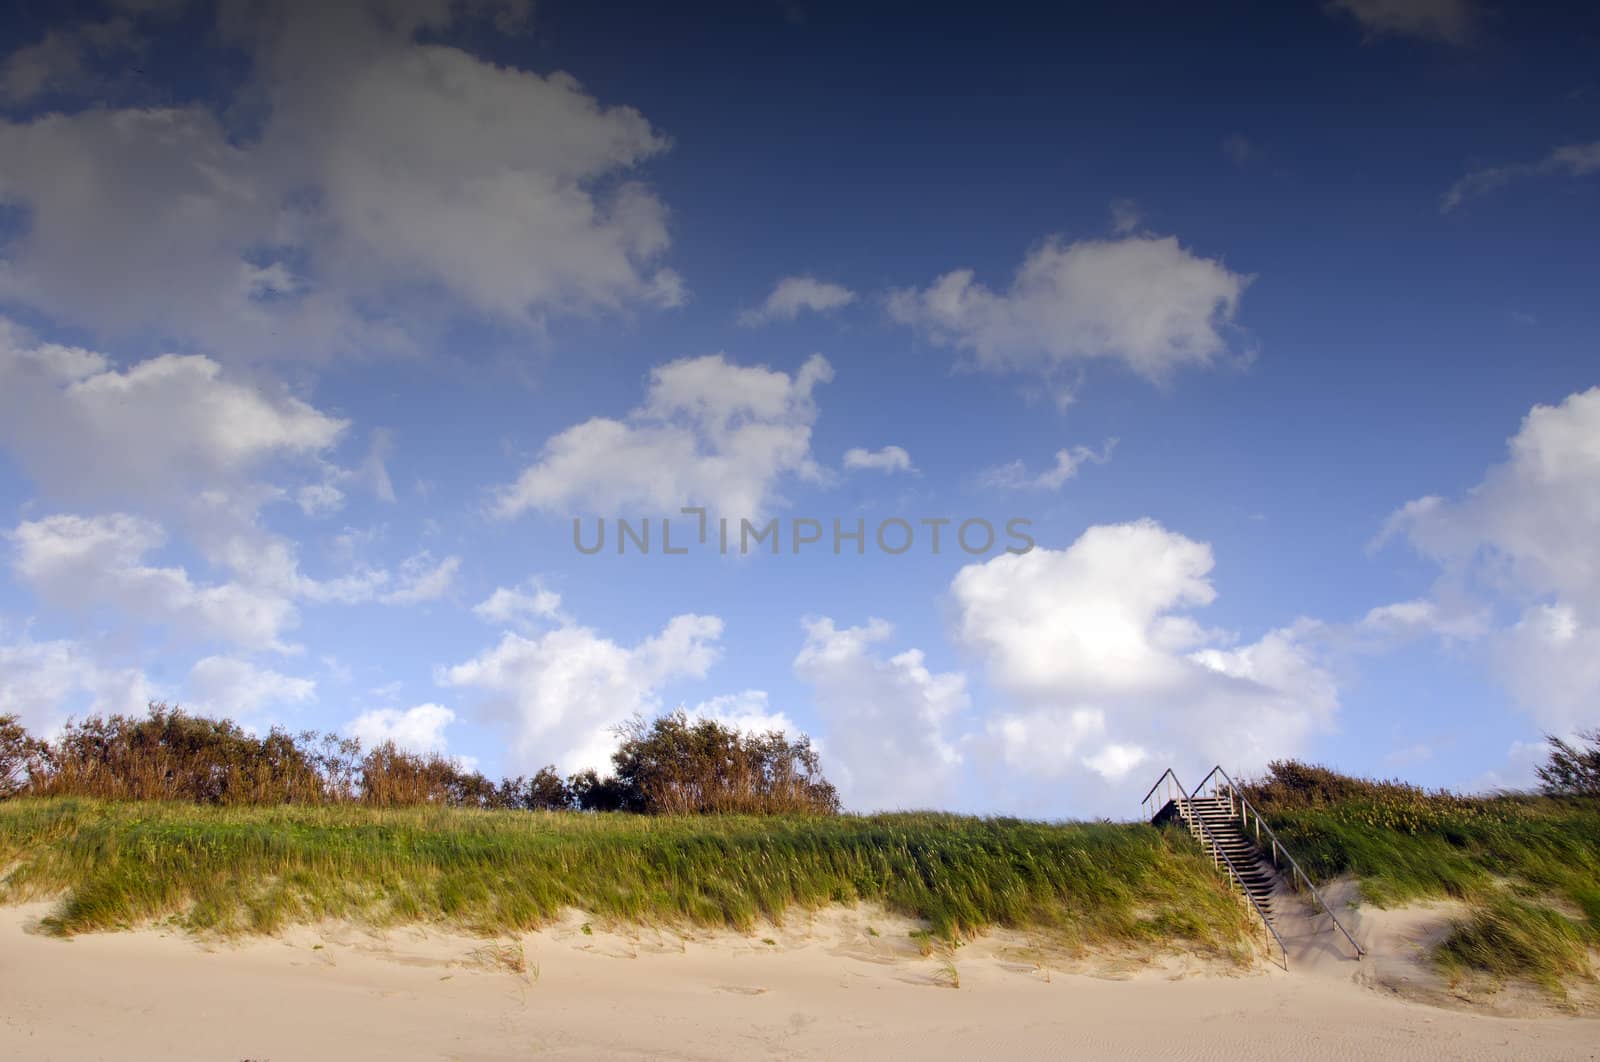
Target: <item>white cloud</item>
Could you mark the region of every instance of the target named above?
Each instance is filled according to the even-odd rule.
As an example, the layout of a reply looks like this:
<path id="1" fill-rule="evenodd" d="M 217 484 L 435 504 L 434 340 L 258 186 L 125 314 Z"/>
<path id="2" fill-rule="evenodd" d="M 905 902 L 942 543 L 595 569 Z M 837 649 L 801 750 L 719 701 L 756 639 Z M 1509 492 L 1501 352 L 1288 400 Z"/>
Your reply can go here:
<path id="1" fill-rule="evenodd" d="M 474 613 L 486 622 L 521 627 L 549 621 L 564 622 L 565 617 L 561 610 L 561 597 L 535 580 L 522 587 L 497 587 L 487 599 L 472 608 Z"/>
<path id="2" fill-rule="evenodd" d="M 451 709 L 432 703 L 427 703 L 403 710 L 385 709 L 370 710 L 349 721 L 343 729 L 346 734 L 360 740 L 363 748 L 371 749 L 386 742 L 392 742 L 403 750 L 419 754 L 445 754 L 447 744 L 444 731 L 457 717 Z"/>
<path id="3" fill-rule="evenodd" d="M 1568 597 L 1592 619 L 1589 610 L 1600 608 L 1600 556 L 1592 547 L 1591 531 L 1600 530 L 1600 391 L 1599 387 L 1570 395 L 1557 406 L 1534 405 L 1509 443 L 1509 457 L 1487 471 L 1481 483 L 1455 501 L 1430 496 L 1409 503 L 1391 517 L 1387 535 L 1403 534 L 1421 553 L 1450 565 L 1474 565 L 1479 576 L 1503 590 Z"/>
<path id="4" fill-rule="evenodd" d="M 1109 461 L 1117 439 L 1106 439 L 1099 454 L 1084 445 L 1057 451 L 1053 467 L 1035 476 L 1029 476 L 1025 465 L 1020 460 L 986 470 L 980 479 L 987 486 L 1010 488 L 1026 488 L 1044 490 L 1057 490 L 1069 480 L 1075 478 L 1084 463 L 1104 464 Z"/>
<path id="5" fill-rule="evenodd" d="M 863 448 L 852 448 L 845 453 L 842 464 L 846 470 L 867 470 L 888 473 L 904 472 L 909 473 L 916 473 L 908 452 L 902 447 L 890 445 L 876 451 L 869 451 Z"/>
<path id="6" fill-rule="evenodd" d="M 296 502 L 306 515 L 315 517 L 328 515 L 342 508 L 344 501 L 344 494 L 339 489 L 328 484 L 313 484 L 301 487 L 295 494 Z"/>
<path id="7" fill-rule="evenodd" d="M 29 341 L 17 326 L 0 317 L 0 439 L 48 494 L 72 500 L 130 500 L 154 504 L 211 491 L 238 492 L 255 472 L 277 459 L 314 459 L 338 443 L 348 424 L 278 389 L 241 380 L 207 357 L 164 355 L 118 370 L 97 352 Z"/>
<path id="8" fill-rule="evenodd" d="M 1573 143 L 1556 148 L 1538 162 L 1514 164 L 1474 170 L 1455 182 L 1446 192 L 1441 201 L 1441 212 L 1449 213 L 1469 199 L 1484 195 L 1514 181 L 1528 177 L 1557 176 L 1581 177 L 1600 174 L 1600 140 L 1589 143 Z"/>
<path id="9" fill-rule="evenodd" d="M 708 719 L 746 734 L 760 735 L 773 731 L 781 732 L 792 738 L 799 736 L 803 733 L 786 713 L 771 710 L 768 692 L 761 690 L 746 690 L 735 694 L 717 696 L 687 709 L 686 713 L 691 720 Z M 813 742 L 814 747 L 821 747 L 819 742 Z"/>
<path id="10" fill-rule="evenodd" d="M 398 606 L 417 604 L 440 599 L 450 591 L 461 566 L 461 557 L 450 556 L 436 562 L 427 550 L 402 559 L 397 572 L 359 562 L 352 551 L 347 573 L 323 580 L 305 574 L 300 568 L 297 545 L 280 537 L 244 533 L 224 541 L 211 550 L 213 561 L 233 572 L 238 579 L 284 597 L 319 603 L 351 605 L 373 602 Z"/>
<path id="11" fill-rule="evenodd" d="M 148 702 L 160 698 L 160 693 L 139 668 L 107 665 L 97 654 L 76 641 L 64 640 L 35 642 L 25 638 L 16 644 L 0 645 L 0 715 L 17 714 L 24 726 L 37 736 L 51 736 L 71 716 L 142 713 Z"/>
<path id="12" fill-rule="evenodd" d="M 1507 460 L 1488 469 L 1481 481 L 1456 500 L 1428 497 L 1412 501 L 1391 516 L 1383 538 L 1400 536 L 1441 567 L 1441 577 L 1430 600 L 1445 615 L 1470 614 L 1492 605 L 1517 616 L 1489 633 L 1491 657 L 1502 680 L 1539 726 L 1563 734 L 1593 722 L 1593 706 L 1600 698 L 1600 558 L 1593 544 L 1600 539 L 1600 387 L 1570 395 L 1557 406 L 1535 405 L 1510 441 Z"/>
<path id="13" fill-rule="evenodd" d="M 323 599 L 349 598 L 354 583 L 319 584 L 299 574 L 295 546 L 263 530 L 257 518 L 265 505 L 291 500 L 309 515 L 323 515 L 343 505 L 344 493 L 337 484 L 372 476 L 349 472 L 332 463 L 330 454 L 347 432 L 348 421 L 330 415 L 262 379 L 248 377 L 203 356 L 160 356 L 118 370 L 103 355 L 83 349 L 32 342 L 12 322 L 0 317 L 0 441 L 36 482 L 44 497 L 90 507 L 128 510 L 175 525 L 211 563 L 230 568 L 243 582 L 270 587 L 284 595 Z"/>
<path id="14" fill-rule="evenodd" d="M 456 556 L 447 557 L 435 564 L 430 554 L 424 552 L 406 559 L 401 565 L 399 583 L 396 589 L 380 596 L 379 600 L 384 604 L 407 605 L 434 601 L 448 594 L 453 586 L 461 564 L 461 558 Z"/>
<path id="15" fill-rule="evenodd" d="M 1098 774 L 1112 782 L 1119 781 L 1136 768 L 1146 763 L 1149 758 L 1147 750 L 1138 746 L 1111 743 L 1103 746 L 1100 751 L 1084 759 L 1085 764 Z"/>
<path id="16" fill-rule="evenodd" d="M 1481 637 L 1488 632 L 1488 617 L 1482 609 L 1447 609 L 1438 602 L 1426 599 L 1413 599 L 1371 608 L 1358 625 L 1362 630 L 1399 638 L 1430 634 L 1453 640 L 1468 641 Z"/>
<path id="17" fill-rule="evenodd" d="M 496 6 L 429 3 L 223 5 L 219 37 L 249 59 L 249 74 L 236 94 L 219 101 L 218 113 L 260 122 L 244 137 L 202 107 L 97 108 L 0 123 L 0 196 L 25 208 L 30 225 L 0 272 L 0 296 L 106 332 L 174 334 L 243 359 L 411 348 L 405 333 L 461 306 L 536 329 L 548 315 L 682 302 L 682 279 L 657 264 L 669 242 L 666 208 L 634 175 L 638 165 L 668 149 L 668 140 L 632 107 L 603 105 L 566 73 L 538 74 L 485 62 L 460 50 L 416 40 Z M 38 55 L 14 56 L 3 77 L 13 95 L 47 89 Z"/>
<path id="18" fill-rule="evenodd" d="M 366 482 L 379 500 L 393 504 L 396 500 L 396 494 L 387 467 L 386 460 L 393 444 L 391 433 L 384 429 L 374 429 L 370 436 L 368 455 L 357 473 L 358 477 Z"/>
<path id="19" fill-rule="evenodd" d="M 1476 35 L 1481 16 L 1477 5 L 1471 0 L 1327 0 L 1327 10 L 1353 17 L 1370 36 L 1408 36 L 1435 40 L 1457 45 L 1467 44 Z"/>
<path id="20" fill-rule="evenodd" d="M 990 715 L 985 734 L 974 743 L 1014 773 L 1039 779 L 1083 777 L 1085 770 L 1113 782 L 1140 764 L 1204 769 L 1217 762 L 1247 770 L 1298 751 L 1313 732 L 1328 725 L 1338 708 L 1337 689 L 1311 646 L 1317 627 L 1305 622 L 1270 632 L 1253 644 L 1231 647 L 1222 633 L 1204 628 L 1187 611 L 1213 602 L 1211 548 L 1148 521 L 1090 528 L 1065 550 L 1037 548 L 1025 555 L 1006 555 L 961 569 L 952 584 L 959 640 L 981 657 L 993 687 L 1013 699 L 1014 707 Z"/>
<path id="21" fill-rule="evenodd" d="M 850 304 L 856 300 L 856 294 L 842 285 L 821 281 L 809 276 L 792 276 L 781 279 L 759 308 L 744 311 L 739 318 L 740 324 L 753 327 L 776 321 L 792 321 L 803 311 L 825 313 Z"/>
<path id="22" fill-rule="evenodd" d="M 187 705 L 207 713 L 237 720 L 259 715 L 266 708 L 314 701 L 316 694 L 315 680 L 292 676 L 256 666 L 248 661 L 231 657 L 211 656 L 198 661 L 191 669 L 186 683 Z"/>
<path id="23" fill-rule="evenodd" d="M 805 620 L 806 640 L 794 663 L 795 674 L 812 688 L 814 703 L 824 725 L 824 769 L 848 807 L 861 810 L 939 806 L 950 798 L 949 787 L 963 759 L 948 730 L 969 704 L 964 677 L 958 673 L 934 673 L 927 668 L 921 650 L 910 649 L 886 658 L 874 653 L 872 647 L 891 638 L 892 628 L 881 619 L 872 619 L 863 627 L 838 628 L 830 618 Z"/>
<path id="24" fill-rule="evenodd" d="M 925 330 L 935 341 L 972 352 L 979 368 L 1000 372 L 1031 372 L 1054 376 L 1078 364 L 1099 359 L 1117 360 L 1147 379 L 1162 382 L 1181 366 L 1209 366 L 1228 353 L 1227 329 L 1251 277 L 1232 272 L 1218 260 L 1199 257 L 1181 246 L 1174 236 L 1134 235 L 1111 240 L 1046 241 L 1029 254 L 1007 290 L 999 293 L 978 282 L 970 268 L 947 273 L 926 289 L 894 291 L 888 308 L 896 321 Z"/>
<path id="25" fill-rule="evenodd" d="M 685 505 L 703 505 L 731 519 L 759 517 L 773 503 L 776 484 L 786 474 L 816 480 L 822 475 L 809 450 L 816 411 L 812 393 L 817 384 L 832 379 L 832 367 L 819 355 L 811 356 L 793 376 L 769 368 L 737 366 L 718 354 L 670 362 L 652 371 L 644 403 L 622 420 L 596 417 L 547 439 L 539 459 L 498 495 L 496 513 L 507 518 L 531 509 L 562 513 L 585 511 L 609 515 L 630 510 L 672 517 Z"/>
<path id="26" fill-rule="evenodd" d="M 182 567 L 154 567 L 144 563 L 145 556 L 163 546 L 166 536 L 159 525 L 124 513 L 93 517 L 60 515 L 24 522 L 7 535 L 13 547 L 13 569 L 17 576 L 53 605 L 86 612 L 108 606 L 115 609 L 126 622 L 144 627 L 167 623 L 196 638 L 215 638 L 251 649 L 284 648 L 279 636 L 298 621 L 297 611 L 290 600 L 270 591 L 235 583 L 197 584 Z"/>
<path id="27" fill-rule="evenodd" d="M 654 715 L 660 708 L 659 689 L 675 679 L 703 677 L 718 655 L 723 621 L 713 616 L 687 614 L 673 617 L 659 633 L 629 648 L 576 623 L 566 622 L 533 638 L 507 631 L 499 643 L 467 661 L 441 670 L 437 677 L 446 686 L 477 689 L 486 693 L 486 711 L 510 731 L 507 770 L 532 770 L 554 761 L 564 772 L 589 767 L 606 768 L 617 740 L 611 729 L 635 714 Z"/>
<path id="28" fill-rule="evenodd" d="M 152 566 L 145 558 L 167 545 L 166 531 L 154 521 L 124 513 L 91 516 L 60 514 L 22 523 L 9 533 L 14 574 L 49 604 L 88 615 L 110 609 L 121 622 L 134 628 L 166 624 L 192 638 L 224 641 L 246 649 L 290 650 L 281 637 L 299 623 L 298 601 L 351 604 L 375 601 L 390 605 L 408 605 L 434 600 L 449 592 L 461 562 L 457 556 L 436 563 L 424 552 L 404 561 L 395 580 L 383 569 L 366 569 L 332 580 L 317 580 L 301 573 L 292 546 L 279 538 L 257 543 L 238 538 L 227 544 L 223 564 L 237 573 L 235 580 L 209 584 L 198 581 L 182 566 Z"/>

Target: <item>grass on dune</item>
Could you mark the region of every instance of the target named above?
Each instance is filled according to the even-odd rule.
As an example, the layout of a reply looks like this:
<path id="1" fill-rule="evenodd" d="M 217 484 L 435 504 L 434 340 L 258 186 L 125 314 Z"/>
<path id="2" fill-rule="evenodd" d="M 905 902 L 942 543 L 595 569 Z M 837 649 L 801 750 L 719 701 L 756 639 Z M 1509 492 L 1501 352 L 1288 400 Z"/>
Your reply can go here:
<path id="1" fill-rule="evenodd" d="M 1186 834 L 1129 824 L 1052 824 L 925 813 L 867 816 L 646 816 L 427 808 L 293 807 L 218 808 L 176 804 L 28 798 L 0 803 L 0 900 L 60 899 L 47 927 L 63 935 L 177 918 L 192 931 L 271 932 L 288 923 L 343 917 L 378 925 L 433 921 L 487 934 L 536 928 L 572 907 L 622 922 L 746 928 L 827 904 L 871 901 L 926 922 L 946 940 L 995 926 L 1037 929 L 1068 945 L 1125 944 L 1245 957 L 1253 928 L 1242 908 Z"/>
<path id="2" fill-rule="evenodd" d="M 1386 908 L 1414 900 L 1449 898 L 1466 902 L 1468 911 L 1438 948 L 1434 958 L 1449 976 L 1472 971 L 1496 979 L 1531 980 L 1560 995 L 1563 980 L 1593 978 L 1589 949 L 1600 948 L 1600 805 L 1591 799 L 1523 796 L 1468 798 L 1379 784 L 1368 794 L 1320 806 L 1268 810 L 1274 829 L 1310 875 L 1319 879 L 1355 874 L 1365 899 Z"/>
<path id="3" fill-rule="evenodd" d="M 1593 978 L 1588 952 L 1598 942 L 1591 923 L 1587 926 L 1544 905 L 1501 894 L 1480 905 L 1440 945 L 1434 958 L 1446 972 L 1472 971 L 1487 974 L 1498 979 L 1520 979 L 1534 982 L 1558 995 L 1564 995 L 1566 980 Z"/>

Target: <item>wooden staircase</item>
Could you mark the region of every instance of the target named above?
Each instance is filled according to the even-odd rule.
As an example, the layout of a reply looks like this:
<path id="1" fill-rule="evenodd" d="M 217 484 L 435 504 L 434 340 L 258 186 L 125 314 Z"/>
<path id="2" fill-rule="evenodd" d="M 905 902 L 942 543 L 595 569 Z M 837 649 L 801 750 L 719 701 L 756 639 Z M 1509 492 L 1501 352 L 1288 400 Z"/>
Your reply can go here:
<path id="1" fill-rule="evenodd" d="M 1186 790 L 1169 767 L 1144 797 L 1145 812 L 1156 826 L 1174 819 L 1182 822 L 1263 923 L 1270 946 L 1275 942 L 1284 968 L 1288 969 L 1288 951 L 1276 925 L 1275 905 L 1297 902 L 1296 894 L 1303 890 L 1348 942 L 1358 960 L 1365 953 L 1267 823 L 1225 771 L 1217 765 L 1194 791 Z"/>
<path id="2" fill-rule="evenodd" d="M 1276 920 L 1273 916 L 1273 902 L 1281 880 L 1276 869 L 1253 842 L 1245 835 L 1229 801 L 1223 797 L 1182 798 L 1175 802 L 1177 815 L 1192 831 L 1208 856 L 1231 867 L 1233 883 L 1249 896 L 1270 928 L 1276 930 Z"/>

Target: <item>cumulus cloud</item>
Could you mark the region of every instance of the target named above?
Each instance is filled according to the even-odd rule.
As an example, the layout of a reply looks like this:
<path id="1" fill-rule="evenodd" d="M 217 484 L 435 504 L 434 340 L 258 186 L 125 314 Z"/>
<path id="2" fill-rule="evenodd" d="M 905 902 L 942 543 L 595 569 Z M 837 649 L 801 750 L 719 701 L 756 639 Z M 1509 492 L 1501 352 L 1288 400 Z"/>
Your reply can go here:
<path id="1" fill-rule="evenodd" d="M 553 621 L 560 622 L 566 618 L 561 609 L 561 597 L 535 580 L 518 587 L 497 587 L 487 599 L 472 608 L 474 613 L 487 622 L 518 627 Z"/>
<path id="2" fill-rule="evenodd" d="M 277 538 L 260 544 L 239 540 L 230 543 L 222 565 L 236 573 L 233 580 L 208 583 L 195 579 L 183 565 L 152 566 L 146 558 L 167 545 L 167 535 L 161 524 L 126 512 L 92 516 L 60 514 L 24 522 L 8 533 L 15 576 L 51 605 L 88 615 L 108 612 L 127 626 L 165 625 L 194 639 L 222 641 L 245 649 L 291 650 L 281 638 L 299 623 L 298 601 L 346 604 L 373 602 L 401 606 L 434 600 L 448 592 L 461 563 L 459 556 L 436 562 L 425 552 L 403 561 L 397 578 L 384 569 L 367 569 L 331 580 L 319 580 L 301 573 L 292 545 Z"/>
<path id="3" fill-rule="evenodd" d="M 794 321 L 802 311 L 824 313 L 849 305 L 857 299 L 855 293 L 840 284 L 821 281 L 809 276 L 793 276 L 782 279 L 759 307 L 745 311 L 739 318 L 741 325 L 756 326 L 777 321 Z"/>
<path id="4" fill-rule="evenodd" d="M 285 648 L 280 636 L 298 621 L 295 601 L 407 604 L 436 599 L 448 591 L 461 560 L 419 554 L 402 562 L 398 574 L 370 566 L 323 581 L 301 572 L 296 544 L 266 530 L 258 519 L 265 505 L 291 500 L 309 515 L 324 515 L 342 506 L 345 494 L 336 484 L 361 478 L 333 463 L 330 456 L 347 431 L 348 421 L 329 415 L 267 380 L 229 369 L 208 357 L 164 355 L 119 368 L 95 351 L 34 341 L 17 325 L 0 317 L 0 442 L 36 483 L 45 498 L 100 512 L 93 515 L 60 514 L 22 523 L 10 534 L 15 572 L 47 601 L 83 612 L 111 609 L 126 622 L 162 624 L 248 649 Z M 152 566 L 144 558 L 167 545 L 169 527 L 228 578 L 208 584 L 181 565 Z"/>
<path id="5" fill-rule="evenodd" d="M 805 620 L 806 641 L 794 662 L 795 675 L 811 687 L 816 710 L 824 725 L 824 768 L 848 807 L 861 810 L 939 806 L 950 798 L 949 788 L 963 759 L 950 730 L 970 703 L 963 674 L 931 672 L 920 650 L 910 648 L 887 658 L 874 648 L 892 638 L 892 626 L 880 619 L 870 619 L 864 626 L 840 628 L 826 617 Z"/>
<path id="6" fill-rule="evenodd" d="M 908 452 L 902 447 L 890 445 L 876 451 L 870 451 L 863 448 L 852 448 L 845 453 L 842 464 L 847 471 L 866 470 L 887 473 L 905 472 L 916 473 Z"/>
<path id="7" fill-rule="evenodd" d="M 1586 143 L 1574 143 L 1558 147 L 1537 162 L 1512 164 L 1472 171 L 1454 183 L 1446 192 L 1441 201 L 1441 212 L 1448 213 L 1469 199 L 1487 194 L 1515 181 L 1531 177 L 1559 176 L 1582 177 L 1600 174 L 1600 141 Z"/>
<path id="8" fill-rule="evenodd" d="M 1250 277 L 1229 270 L 1220 260 L 1201 257 L 1180 245 L 1174 236 L 1130 235 L 1110 240 L 1085 240 L 1067 244 L 1051 238 L 1030 252 L 1006 291 L 996 291 L 978 281 L 970 268 L 947 273 L 923 290 L 899 290 L 890 295 L 889 310 L 894 320 L 923 330 L 936 342 L 971 352 L 978 368 L 998 372 L 1029 372 L 1058 378 L 1062 371 L 1095 360 L 1116 360 L 1151 381 L 1164 381 L 1182 366 L 1209 366 L 1230 351 L 1226 334 Z"/>
<path id="9" fill-rule="evenodd" d="M 832 379 L 832 367 L 819 355 L 811 356 L 793 376 L 770 368 L 738 366 L 718 354 L 674 361 L 652 370 L 644 403 L 621 420 L 595 417 L 547 439 L 538 460 L 498 494 L 494 511 L 505 518 L 533 509 L 557 513 L 592 512 L 607 515 L 629 511 L 673 515 L 683 506 L 701 505 L 732 518 L 756 518 L 767 511 L 779 480 L 786 475 L 816 480 L 822 475 L 809 450 L 816 409 L 812 394 L 817 384 Z"/>
<path id="10" fill-rule="evenodd" d="M 128 623 L 172 626 L 195 638 L 215 639 L 252 649 L 285 648 L 279 637 L 299 620 L 293 602 L 278 594 L 238 583 L 205 584 L 194 581 L 183 567 L 156 567 L 145 563 L 145 557 L 165 544 L 163 528 L 150 521 L 121 513 L 94 517 L 59 515 L 22 523 L 7 535 L 13 548 L 13 572 L 50 604 L 83 612 L 111 607 Z"/>
<path id="11" fill-rule="evenodd" d="M 531 770 L 554 761 L 564 772 L 590 767 L 607 768 L 617 740 L 612 728 L 635 714 L 652 715 L 661 709 L 660 688 L 677 679 L 703 677 L 720 653 L 721 619 L 686 613 L 672 618 L 658 633 L 628 648 L 570 620 L 535 636 L 506 632 L 498 643 L 469 660 L 441 670 L 437 677 L 444 686 L 480 690 L 487 715 L 509 731 L 508 770 Z"/>
<path id="12" fill-rule="evenodd" d="M 420 40 L 506 5 L 430 3 L 225 5 L 219 16 L 219 37 L 249 59 L 249 77 L 218 107 L 95 107 L 0 123 L 0 198 L 25 210 L 29 225 L 0 270 L 0 296 L 106 332 L 175 334 L 236 356 L 320 356 L 345 351 L 409 348 L 406 327 L 423 327 L 442 308 L 465 307 L 535 329 L 550 314 L 681 303 L 684 283 L 658 262 L 669 243 L 666 206 L 634 176 L 638 165 L 667 149 L 668 141 L 633 107 L 603 104 L 566 73 L 539 74 L 486 62 L 461 50 Z M 42 91 L 39 55 L 14 54 L 3 76 L 12 94 Z M 33 47 L 64 53 L 69 45 L 47 40 Z M 251 123 L 244 131 L 218 118 Z"/>
<path id="13" fill-rule="evenodd" d="M 14 323 L 0 317 L 0 440 L 47 493 L 70 500 L 136 500 L 145 504 L 241 488 L 253 474 L 275 460 L 313 460 L 336 445 L 349 425 L 278 388 L 240 379 L 206 356 L 163 355 L 118 370 L 102 355 L 85 349 L 31 342 Z"/>
<path id="14" fill-rule="evenodd" d="M 1408 36 L 1461 45 L 1471 42 L 1478 30 L 1481 14 L 1474 0 L 1328 0 L 1326 7 L 1329 12 L 1354 18 L 1370 36 Z"/>
<path id="15" fill-rule="evenodd" d="M 117 368 L 102 353 L 35 341 L 10 320 L 0 317 L 0 441 L 48 498 L 89 507 L 130 508 L 176 521 L 212 561 L 225 564 L 249 553 L 242 570 L 254 572 L 269 553 L 280 563 L 293 548 L 262 531 L 256 519 L 263 506 L 290 499 L 309 515 L 323 515 L 342 507 L 346 495 L 339 485 L 364 480 L 382 493 L 370 474 L 347 471 L 332 461 L 333 452 L 348 431 L 349 422 L 318 409 L 269 380 L 230 369 L 205 356 L 160 356 Z"/>
<path id="16" fill-rule="evenodd" d="M 1148 521 L 1091 528 L 1065 550 L 1038 548 L 1025 555 L 1005 555 L 961 569 L 952 584 L 959 640 L 981 658 L 992 686 L 1012 700 L 1010 708 L 992 713 L 975 745 L 1014 776 L 1037 779 L 1100 778 L 1111 783 L 1145 762 L 1201 769 L 1219 761 L 1244 770 L 1262 766 L 1271 757 L 1295 754 L 1312 734 L 1328 725 L 1339 707 L 1334 681 L 1317 659 L 1314 624 L 1300 623 L 1269 632 L 1254 644 L 1234 645 L 1226 634 L 1203 627 L 1189 611 L 1210 604 L 1217 595 L 1209 577 L 1214 563 L 1210 548 Z"/>
<path id="17" fill-rule="evenodd" d="M 0 644 L 0 715 L 16 714 L 27 729 L 40 736 L 53 734 L 69 717 L 141 711 L 149 701 L 160 698 L 160 691 L 139 668 L 107 664 L 102 654 L 74 640 L 36 642 L 25 638 L 13 644 Z"/>
<path id="18" fill-rule="evenodd" d="M 987 486 L 1016 489 L 1057 490 L 1069 480 L 1075 478 L 1085 463 L 1104 464 L 1109 461 L 1117 439 L 1107 439 L 1098 453 L 1084 445 L 1057 451 L 1054 466 L 1038 474 L 1030 476 L 1023 462 L 1019 460 L 986 470 L 980 479 Z"/>
<path id="19" fill-rule="evenodd" d="M 447 744 L 444 731 L 456 718 L 456 714 L 449 708 L 433 703 L 427 703 L 403 710 L 391 708 L 371 710 L 362 713 L 347 723 L 343 729 L 346 734 L 359 740 L 367 750 L 390 741 L 405 751 L 420 754 L 445 754 Z"/>
<path id="20" fill-rule="evenodd" d="M 315 680 L 285 674 L 260 667 L 237 657 L 209 656 L 199 661 L 191 668 L 185 686 L 188 705 L 208 713 L 238 719 L 255 717 L 268 708 L 306 703 L 316 698 Z"/>
<path id="21" fill-rule="evenodd" d="M 717 696 L 685 710 L 691 720 L 708 719 L 746 734 L 759 735 L 774 731 L 781 732 L 792 738 L 803 733 L 785 712 L 772 710 L 768 693 L 762 690 L 746 690 L 738 693 Z M 814 746 L 820 748 L 821 742 L 813 742 Z"/>
<path id="22" fill-rule="evenodd" d="M 1507 459 L 1487 470 L 1482 481 L 1455 500 L 1433 495 L 1409 502 L 1389 518 L 1383 539 L 1399 537 L 1440 566 L 1440 580 L 1428 603 L 1445 616 L 1509 610 L 1516 619 L 1493 628 L 1488 634 L 1490 651 L 1501 680 L 1541 727 L 1564 734 L 1590 722 L 1600 691 L 1600 557 L 1593 545 L 1600 537 L 1600 387 L 1567 396 L 1559 405 L 1534 405 L 1509 443 Z"/>

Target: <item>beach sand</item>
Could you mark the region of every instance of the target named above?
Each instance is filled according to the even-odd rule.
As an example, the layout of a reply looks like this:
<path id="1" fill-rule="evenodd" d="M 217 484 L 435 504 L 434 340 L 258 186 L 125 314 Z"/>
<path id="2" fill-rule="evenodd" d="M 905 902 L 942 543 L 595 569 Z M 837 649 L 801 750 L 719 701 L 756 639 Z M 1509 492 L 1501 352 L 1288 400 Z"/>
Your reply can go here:
<path id="1" fill-rule="evenodd" d="M 1600 1059 L 1600 1019 L 1553 1013 L 1546 1000 L 1512 996 L 1486 1003 L 1441 984 L 1417 958 L 1443 911 L 1365 912 L 1353 920 L 1375 954 L 1356 964 L 1310 922 L 1291 941 L 1291 969 L 1104 954 L 1070 959 L 1024 934 L 994 932 L 959 948 L 923 955 L 910 922 L 869 908 L 828 909 L 755 934 L 606 929 L 575 914 L 537 933 L 491 941 L 422 927 L 373 932 L 345 924 L 295 927 L 277 936 L 206 942 L 161 927 L 54 940 L 35 931 L 48 905 L 0 908 L 0 1058 L 269 1060 L 620 1058 L 708 1059 L 797 1058 L 1371 1059 Z"/>

